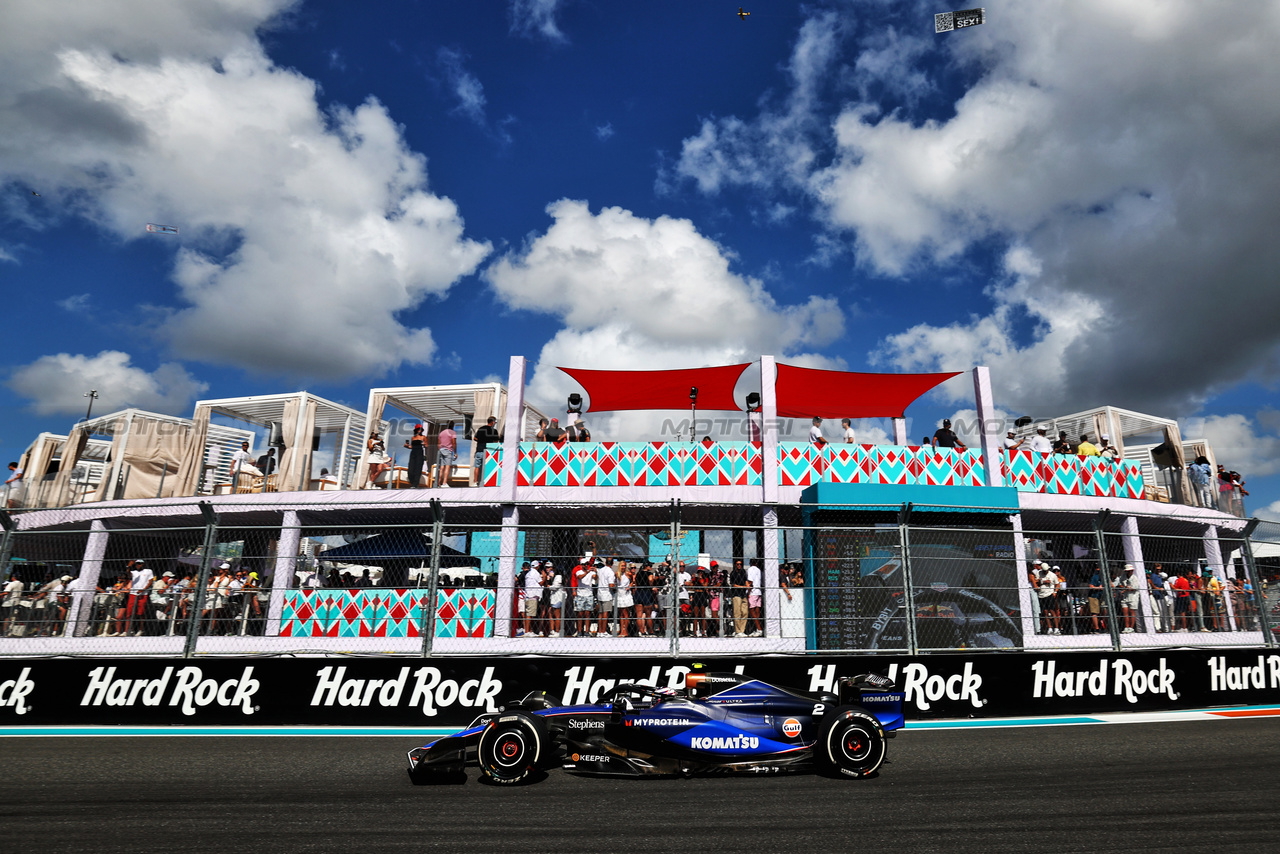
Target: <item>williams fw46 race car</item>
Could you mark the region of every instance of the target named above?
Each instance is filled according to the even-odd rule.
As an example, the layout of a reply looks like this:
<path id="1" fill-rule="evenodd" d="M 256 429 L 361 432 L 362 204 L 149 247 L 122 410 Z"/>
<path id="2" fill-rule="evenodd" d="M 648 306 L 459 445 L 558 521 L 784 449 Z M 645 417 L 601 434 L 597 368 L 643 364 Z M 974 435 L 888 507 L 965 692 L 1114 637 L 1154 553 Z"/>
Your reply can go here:
<path id="1" fill-rule="evenodd" d="M 838 693 L 809 694 L 774 686 L 738 674 L 689 672 L 684 689 L 659 688 L 629 683 L 619 684 L 596 704 L 567 706 L 544 692 L 533 692 L 520 701 L 504 705 L 497 713 L 481 715 L 467 728 L 408 752 L 409 776 L 416 785 L 466 782 L 465 767 L 476 764 L 485 778 L 494 784 L 518 784 L 543 778 L 545 770 L 559 766 L 574 774 L 613 776 L 704 775 L 726 773 L 773 773 L 811 771 L 859 779 L 874 774 L 885 758 L 886 743 L 903 725 L 903 696 L 886 677 L 871 674 L 838 680 Z"/>

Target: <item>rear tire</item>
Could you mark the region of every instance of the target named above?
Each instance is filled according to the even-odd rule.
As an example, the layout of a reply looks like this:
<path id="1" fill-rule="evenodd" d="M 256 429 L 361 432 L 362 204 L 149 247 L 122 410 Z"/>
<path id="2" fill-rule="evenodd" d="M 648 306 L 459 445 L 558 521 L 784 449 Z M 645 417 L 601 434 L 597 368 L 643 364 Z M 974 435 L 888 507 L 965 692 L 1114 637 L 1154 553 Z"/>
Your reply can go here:
<path id="1" fill-rule="evenodd" d="M 539 717 L 517 713 L 512 715 L 504 715 L 482 733 L 477 747 L 477 759 L 481 772 L 490 782 L 501 785 L 515 785 L 536 777 L 541 761 L 549 752 L 549 735 L 546 723 Z"/>
<path id="2" fill-rule="evenodd" d="M 869 776 L 875 772 L 884 760 L 886 745 L 882 727 L 875 717 L 860 707 L 844 706 L 834 710 L 823 719 L 814 749 L 818 759 L 825 767 L 846 777 L 861 778 Z"/>

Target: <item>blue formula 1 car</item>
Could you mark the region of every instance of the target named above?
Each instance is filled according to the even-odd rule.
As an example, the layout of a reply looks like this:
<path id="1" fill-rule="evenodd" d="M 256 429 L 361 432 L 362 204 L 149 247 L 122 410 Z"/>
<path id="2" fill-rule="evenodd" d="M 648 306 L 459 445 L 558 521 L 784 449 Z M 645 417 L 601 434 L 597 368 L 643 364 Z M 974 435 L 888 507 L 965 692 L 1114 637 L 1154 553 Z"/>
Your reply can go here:
<path id="1" fill-rule="evenodd" d="M 624 683 L 594 704 L 567 706 L 544 692 L 535 692 L 490 714 L 481 715 L 467 728 L 408 752 L 410 779 L 416 784 L 465 782 L 465 767 L 475 764 L 492 784 L 515 784 L 540 779 L 545 770 L 558 766 L 580 775 L 642 776 L 815 771 L 855 778 L 871 776 L 885 759 L 886 743 L 903 725 L 903 693 L 895 692 L 891 680 L 872 674 L 839 680 L 838 693 L 805 694 L 734 674 L 692 672 L 681 690 Z"/>

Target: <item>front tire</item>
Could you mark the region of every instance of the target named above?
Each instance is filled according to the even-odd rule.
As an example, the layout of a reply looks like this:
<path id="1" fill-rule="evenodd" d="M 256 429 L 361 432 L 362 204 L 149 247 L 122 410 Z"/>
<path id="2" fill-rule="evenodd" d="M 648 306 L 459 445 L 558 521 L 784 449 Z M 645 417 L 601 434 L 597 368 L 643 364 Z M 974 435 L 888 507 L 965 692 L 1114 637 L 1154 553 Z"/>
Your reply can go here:
<path id="1" fill-rule="evenodd" d="M 878 769 L 885 757 L 886 745 L 882 727 L 875 717 L 859 707 L 845 706 L 834 710 L 824 718 L 819 733 L 819 737 L 814 749 L 821 763 L 830 769 L 844 776 L 858 778 L 870 776 Z"/>
<path id="2" fill-rule="evenodd" d="M 512 785 L 524 782 L 537 772 L 543 757 L 547 755 L 549 747 L 549 735 L 545 721 L 530 715 L 518 714 L 504 715 L 482 733 L 477 747 L 477 758 L 481 773 L 493 783 L 501 785 Z"/>

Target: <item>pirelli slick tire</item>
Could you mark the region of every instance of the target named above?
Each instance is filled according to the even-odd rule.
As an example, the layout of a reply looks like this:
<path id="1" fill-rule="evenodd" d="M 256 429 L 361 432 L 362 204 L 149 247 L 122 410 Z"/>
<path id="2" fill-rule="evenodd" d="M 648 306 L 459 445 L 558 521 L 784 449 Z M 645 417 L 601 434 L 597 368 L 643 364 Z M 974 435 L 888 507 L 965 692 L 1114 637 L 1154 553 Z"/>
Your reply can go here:
<path id="1" fill-rule="evenodd" d="M 477 750 L 477 761 L 483 775 L 492 783 L 502 785 L 513 785 L 538 779 L 541 775 L 541 765 L 551 748 L 547 725 L 541 718 L 519 712 L 500 716 L 481 734 Z"/>
<path id="2" fill-rule="evenodd" d="M 878 769 L 885 757 L 886 744 L 881 725 L 873 715 L 858 706 L 842 706 L 830 712 L 823 718 L 814 751 L 820 765 L 835 773 L 846 777 L 861 778 L 870 776 Z"/>

